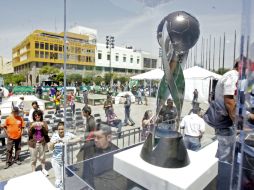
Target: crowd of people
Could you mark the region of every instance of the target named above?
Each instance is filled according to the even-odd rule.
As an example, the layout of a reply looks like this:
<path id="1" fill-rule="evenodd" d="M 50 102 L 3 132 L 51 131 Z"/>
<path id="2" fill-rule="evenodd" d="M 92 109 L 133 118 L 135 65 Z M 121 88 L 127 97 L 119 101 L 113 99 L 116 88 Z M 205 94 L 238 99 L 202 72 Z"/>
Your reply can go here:
<path id="1" fill-rule="evenodd" d="M 134 126 L 135 124 L 131 116 L 131 109 L 132 103 L 130 95 L 126 93 L 123 107 L 125 115 L 123 120 L 118 117 L 114 109 L 112 94 L 109 93 L 103 105 L 105 111 L 106 123 L 97 122 L 88 103 L 89 90 L 84 90 L 82 95 L 84 99 L 84 106 L 82 110 L 86 122 L 83 138 L 78 137 L 74 134 L 66 131 L 64 122 L 59 122 L 56 130 L 50 138 L 48 126 L 43 117 L 44 113 L 40 109 L 37 102 L 32 102 L 32 107 L 29 113 L 28 120 L 28 144 L 31 157 L 31 171 L 35 171 L 37 160 L 40 161 L 43 174 L 47 177 L 48 173 L 45 167 L 46 158 L 45 156 L 47 149 L 53 151 L 51 163 L 54 170 L 56 179 L 55 183 L 56 187 L 62 189 L 63 185 L 62 177 L 63 163 L 63 148 L 66 143 L 85 141 L 84 145 L 80 149 L 77 155 L 77 162 L 85 160 L 98 155 L 118 149 L 118 147 L 111 142 L 112 138 L 112 132 L 111 128 L 117 128 L 116 132 L 117 138 L 121 138 L 123 126 Z M 151 110 L 146 110 L 143 117 L 140 122 L 141 130 L 141 140 L 144 141 L 150 133 L 154 133 L 155 128 L 162 128 L 171 131 L 181 131 L 186 148 L 197 152 L 201 147 L 201 140 L 205 132 L 205 122 L 202 116 L 198 101 L 199 93 L 195 88 L 193 92 L 192 108 L 188 114 L 180 119 L 179 115 L 172 99 L 169 97 L 164 105 L 157 114 Z M 214 100 L 209 103 L 216 102 L 227 112 L 229 117 L 232 121 L 232 126 L 215 128 L 215 132 L 218 142 L 218 148 L 216 156 L 220 161 L 232 164 L 234 149 L 234 145 L 237 133 L 233 124 L 235 118 L 237 81 L 238 79 L 238 62 L 235 63 L 234 69 L 225 73 L 218 82 L 216 87 Z M 1 130 L 4 130 L 7 136 L 7 143 L 1 138 L 2 145 L 6 147 L 6 163 L 5 170 L 15 163 L 19 165 L 22 163 L 19 157 L 21 149 L 21 139 L 23 131 L 27 125 L 24 121 L 24 97 L 21 96 L 19 100 L 13 108 L 11 113 L 1 125 Z M 55 103 L 55 114 L 59 113 L 61 105 L 61 100 L 64 93 L 53 87 L 50 90 L 51 101 Z M 149 94 L 137 88 L 137 104 L 148 104 L 147 98 Z M 67 97 L 67 102 L 74 116 L 76 108 L 75 101 L 76 95 L 72 91 Z M 250 120 L 254 120 L 254 113 L 247 112 Z M 0 102 L 2 101 L 2 97 L 0 92 Z M 15 150 L 15 154 L 13 156 L 13 146 Z"/>

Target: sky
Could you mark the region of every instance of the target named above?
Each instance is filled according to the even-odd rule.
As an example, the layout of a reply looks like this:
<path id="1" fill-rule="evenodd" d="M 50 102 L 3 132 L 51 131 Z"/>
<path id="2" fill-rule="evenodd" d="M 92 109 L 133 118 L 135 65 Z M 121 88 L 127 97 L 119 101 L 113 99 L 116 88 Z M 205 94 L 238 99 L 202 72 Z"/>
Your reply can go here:
<path id="1" fill-rule="evenodd" d="M 163 18 L 172 12 L 182 10 L 187 12 L 197 18 L 200 24 L 200 36 L 197 45 L 197 62 L 201 62 L 201 39 L 209 40 L 209 35 L 213 41 L 215 37 L 215 68 L 218 67 L 219 53 L 219 38 L 226 34 L 225 63 L 225 67 L 231 68 L 233 60 L 234 34 L 235 29 L 237 33 L 237 55 L 239 55 L 239 49 L 241 26 L 241 15 L 242 7 L 241 0 L 67 0 L 67 30 L 74 26 L 79 25 L 92 28 L 98 30 L 98 42 L 105 43 L 105 35 L 114 35 L 116 46 L 133 46 L 135 49 L 147 51 L 155 55 L 159 55 L 159 46 L 156 37 L 156 32 L 158 25 Z M 12 48 L 20 42 L 27 36 L 35 30 L 40 29 L 53 32 L 62 32 L 64 19 L 63 16 L 63 4 L 64 0 L 4 0 L 0 0 L 0 56 L 11 59 L 11 54 Z M 190 59 L 190 51 L 188 64 L 193 63 L 194 58 Z M 213 52 L 211 51 L 210 61 L 212 62 Z M 194 57 L 194 48 L 192 51 L 192 57 Z M 211 48 L 213 51 L 213 44 L 212 42 Z M 252 20 L 252 27 L 254 25 Z"/>

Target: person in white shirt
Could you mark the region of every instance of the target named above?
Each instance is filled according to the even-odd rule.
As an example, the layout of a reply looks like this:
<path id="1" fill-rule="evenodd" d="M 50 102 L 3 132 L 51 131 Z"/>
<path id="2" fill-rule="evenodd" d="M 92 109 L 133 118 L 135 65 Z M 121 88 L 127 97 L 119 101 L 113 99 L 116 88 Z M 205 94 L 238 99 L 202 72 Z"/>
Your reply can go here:
<path id="1" fill-rule="evenodd" d="M 20 111 L 23 111 L 24 107 L 24 98 L 22 95 L 17 102 L 16 105 L 16 107 L 18 107 Z"/>
<path id="2" fill-rule="evenodd" d="M 236 62 L 233 69 L 227 72 L 221 77 L 216 86 L 215 93 L 215 101 L 228 112 L 230 119 L 231 119 L 233 123 L 235 119 L 236 107 L 236 99 L 237 83 L 239 74 L 238 73 L 238 65 L 239 61 L 236 61 Z M 218 147 L 216 155 L 217 158 L 222 162 L 232 163 L 234 149 L 234 145 L 236 137 L 236 133 L 235 129 L 232 125 L 231 127 L 219 128 L 215 128 L 215 133 L 217 137 L 218 143 Z"/>
<path id="3" fill-rule="evenodd" d="M 184 137 L 184 141 L 186 148 L 195 151 L 199 149 L 200 149 L 201 145 L 200 141 L 204 132 L 205 132 L 205 123 L 203 119 L 199 116 L 200 108 L 195 108 L 191 111 L 193 112 L 189 115 L 186 115 L 182 120 L 179 127 L 184 128 L 184 132 L 185 136 Z"/>
<path id="4" fill-rule="evenodd" d="M 53 154 L 51 162 L 54 170 L 55 176 L 56 182 L 55 180 L 55 185 L 57 189 L 62 189 L 63 187 L 63 165 L 64 161 L 62 157 L 63 157 L 63 146 L 67 143 L 71 142 L 74 143 L 79 141 L 81 139 L 75 138 L 77 137 L 73 134 L 69 132 L 65 132 L 64 129 L 64 122 L 59 122 L 57 128 L 58 131 L 53 134 L 51 138 L 51 140 L 49 144 L 49 149 L 52 150 L 53 150 Z"/>
<path id="5" fill-rule="evenodd" d="M 24 98 L 22 95 L 17 102 L 16 105 L 16 107 L 20 108 L 19 109 L 19 114 L 22 118 L 24 115 Z"/>
<path id="6" fill-rule="evenodd" d="M 37 101 L 33 101 L 32 103 L 32 107 L 29 112 L 29 117 L 28 118 L 29 122 L 33 122 L 33 113 L 34 111 L 39 109 L 39 106 Z"/>

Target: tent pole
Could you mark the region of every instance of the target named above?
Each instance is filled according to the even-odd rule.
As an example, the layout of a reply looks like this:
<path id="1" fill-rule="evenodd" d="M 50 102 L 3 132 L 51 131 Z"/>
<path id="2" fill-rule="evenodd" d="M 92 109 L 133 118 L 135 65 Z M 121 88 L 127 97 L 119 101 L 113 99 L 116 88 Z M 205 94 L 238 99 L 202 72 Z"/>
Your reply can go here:
<path id="1" fill-rule="evenodd" d="M 150 86 L 149 91 L 149 95 L 151 98 L 151 79 L 150 81 Z"/>

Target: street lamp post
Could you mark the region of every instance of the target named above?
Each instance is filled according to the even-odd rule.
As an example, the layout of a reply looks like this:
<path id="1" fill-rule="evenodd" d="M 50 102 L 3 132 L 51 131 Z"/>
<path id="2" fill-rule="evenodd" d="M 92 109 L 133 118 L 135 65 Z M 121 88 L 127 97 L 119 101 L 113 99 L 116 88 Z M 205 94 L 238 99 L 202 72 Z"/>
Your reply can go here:
<path id="1" fill-rule="evenodd" d="M 109 68 L 110 78 L 110 87 L 112 87 L 113 80 L 112 79 L 112 71 L 111 60 L 112 62 L 111 53 L 111 49 L 114 48 L 114 43 L 115 39 L 114 41 L 114 36 L 106 36 L 106 48 L 109 49 L 110 54 L 109 65 L 110 70 Z"/>

